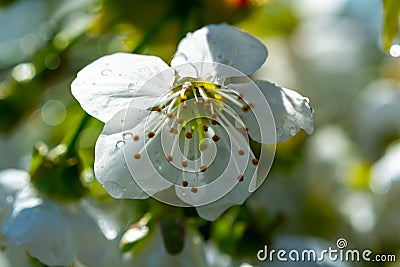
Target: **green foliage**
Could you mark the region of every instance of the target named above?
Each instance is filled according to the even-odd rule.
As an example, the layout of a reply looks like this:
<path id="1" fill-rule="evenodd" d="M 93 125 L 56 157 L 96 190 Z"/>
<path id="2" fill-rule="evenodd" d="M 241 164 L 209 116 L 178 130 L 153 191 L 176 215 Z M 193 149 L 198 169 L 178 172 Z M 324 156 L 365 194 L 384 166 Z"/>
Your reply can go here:
<path id="1" fill-rule="evenodd" d="M 63 145 L 60 145 L 50 150 L 47 147 L 44 143 L 38 142 L 34 151 L 30 171 L 32 184 L 37 188 L 40 193 L 52 198 L 64 200 L 76 200 L 83 196 L 86 192 L 86 190 L 79 179 L 81 171 L 81 165 L 79 157 L 71 155 L 68 151 L 67 146 Z"/>
<path id="2" fill-rule="evenodd" d="M 175 255 L 179 253 L 183 250 L 185 237 L 185 225 L 180 221 L 179 220 L 165 219 L 160 222 L 160 227 L 165 247 L 168 253 L 172 255 Z"/>
<path id="3" fill-rule="evenodd" d="M 393 42 L 398 35 L 399 33 L 399 27 L 400 5 L 400 1 L 396 0 L 382 0 L 383 5 L 384 9 L 383 28 L 382 34 L 383 42 L 383 46 L 385 50 L 385 51 L 389 51 L 390 48 L 393 43 Z"/>

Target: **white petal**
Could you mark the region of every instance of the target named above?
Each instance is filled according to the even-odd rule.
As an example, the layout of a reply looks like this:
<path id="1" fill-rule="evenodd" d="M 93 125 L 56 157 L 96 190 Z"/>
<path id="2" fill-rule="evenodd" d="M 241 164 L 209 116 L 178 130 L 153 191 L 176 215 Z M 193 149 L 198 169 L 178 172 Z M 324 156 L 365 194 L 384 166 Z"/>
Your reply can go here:
<path id="1" fill-rule="evenodd" d="M 158 226 L 154 228 L 146 239 L 142 241 L 142 245 L 135 247 L 135 248 L 131 255 L 128 254 L 131 258 L 126 266 L 144 266 L 148 267 L 171 266 L 186 266 L 201 267 L 208 266 L 206 260 L 204 253 L 203 243 L 201 238 L 198 233 L 197 233 L 188 227 L 185 234 L 184 245 L 182 252 L 178 255 L 171 255 L 166 251 L 161 232 Z"/>
<path id="2" fill-rule="evenodd" d="M 5 221 L 3 228 L 3 232 L 11 241 L 17 245 L 22 245 L 27 248 L 31 256 L 37 258 L 42 262 L 48 265 L 53 266 L 65 265 L 73 263 L 74 259 L 72 236 L 68 223 L 60 209 L 56 204 L 49 200 L 32 197 L 20 198 L 15 201 L 13 211 L 9 218 Z"/>
<path id="3" fill-rule="evenodd" d="M 139 136 L 139 140 L 135 141 L 127 142 L 124 148 L 126 162 L 133 178 L 147 194 L 153 195 L 172 186 L 177 176 L 175 174 L 177 171 L 167 160 L 162 148 L 160 135 L 155 136 L 149 145 L 148 143 L 145 149 L 142 148 L 149 139 L 146 135 L 145 128 L 145 121 L 144 123 L 132 130 L 132 133 Z M 135 154 L 140 152 L 140 159 L 135 158 Z"/>
<path id="4" fill-rule="evenodd" d="M 242 77 L 240 78 L 232 78 L 230 83 L 226 87 L 233 90 L 241 95 L 245 102 L 241 102 L 242 106 L 238 106 L 233 104 L 230 106 L 241 119 L 244 123 L 244 125 L 237 123 L 236 127 L 246 127 L 251 138 L 256 141 L 263 144 L 276 144 L 276 136 L 274 116 L 272 111 L 263 92 L 259 88 L 253 81 L 246 77 Z M 245 104 L 253 106 L 247 111 L 243 111 L 242 108 Z"/>
<path id="5" fill-rule="evenodd" d="M 249 191 L 250 183 L 253 179 L 252 178 L 257 175 L 256 173 L 257 171 L 255 166 L 249 161 L 247 164 L 247 168 L 244 174 L 244 181 L 237 183 L 235 187 L 227 194 L 221 198 L 209 204 L 202 206 L 196 208 L 199 215 L 203 218 L 211 221 L 215 220 L 225 211 L 229 208 L 234 205 L 239 205 L 243 204 L 246 199 L 250 196 L 251 192 Z"/>
<path id="6" fill-rule="evenodd" d="M 107 56 L 105 56 L 95 61 L 81 70 L 71 85 L 72 93 L 86 112 L 104 122 L 108 121 L 117 112 L 128 107 L 132 97 L 137 96 L 156 96 L 161 94 L 172 82 L 174 78 L 173 69 L 169 68 L 167 64 L 157 57 L 123 53 L 118 53 Z M 162 71 L 162 75 L 157 75 L 155 80 L 151 81 L 151 85 L 139 90 L 147 81 Z"/>
<path id="7" fill-rule="evenodd" d="M 127 142 L 131 141 L 134 135 L 131 131 L 123 132 L 124 124 L 128 126 L 134 126 L 139 125 L 146 116 L 147 112 L 143 110 L 137 110 L 137 112 L 127 114 L 125 110 L 124 110 L 117 113 L 110 121 L 106 123 L 102 133 L 97 140 L 95 150 L 95 163 L 94 165 L 96 178 L 113 198 L 122 198 L 141 199 L 149 197 L 137 184 L 131 175 L 125 160 L 123 148 Z M 126 115 L 131 115 L 131 120 L 125 121 Z"/>
<path id="8" fill-rule="evenodd" d="M 310 135 L 314 130 L 314 123 L 312 111 L 309 104 L 309 100 L 293 90 L 286 89 L 266 81 L 255 81 L 263 93 L 269 104 L 274 116 L 277 132 L 277 141 L 282 142 L 287 140 L 296 134 L 300 129 L 304 129 Z"/>
<path id="9" fill-rule="evenodd" d="M 225 64 L 237 69 L 247 75 L 251 74 L 261 67 L 267 57 L 267 49 L 258 39 L 227 24 L 220 24 L 216 25 L 209 25 L 187 35 L 179 44 L 175 55 L 171 62 L 171 66 L 177 66 L 185 63 L 204 62 L 215 62 Z"/>
<path id="10" fill-rule="evenodd" d="M 71 207 L 66 210 L 67 216 L 72 227 L 74 235 L 76 256 L 78 260 L 88 266 L 97 266 L 101 267 L 118 266 L 122 266 L 119 250 L 119 246 L 117 240 L 110 241 L 106 239 L 99 227 L 98 222 L 89 216 L 82 208 Z"/>
<path id="11" fill-rule="evenodd" d="M 0 194 L 16 192 L 23 189 L 24 188 L 28 185 L 30 177 L 28 172 L 22 170 L 14 169 L 5 169 L 7 170 L 0 171 Z"/>
<path id="12" fill-rule="evenodd" d="M 254 115 L 259 116 L 255 120 L 251 112 L 239 112 L 243 119 L 249 129 L 250 136 L 255 140 L 264 144 L 271 144 L 271 138 L 270 127 L 275 123 L 276 131 L 276 141 L 281 142 L 285 141 L 295 135 L 302 128 L 310 135 L 314 129 L 314 124 L 312 110 L 309 105 L 309 100 L 294 91 L 280 87 L 267 81 L 256 80 L 255 83 L 259 88 L 264 97 L 257 92 L 253 91 L 250 92 L 248 88 L 253 89 L 249 83 L 243 83 L 229 84 L 228 86 L 238 91 L 244 95 L 244 99 L 248 100 L 254 104 Z M 271 121 L 270 112 L 262 112 L 259 108 L 265 108 L 265 99 L 269 106 L 268 110 L 272 111 L 274 123 Z M 267 130 L 266 141 L 261 140 Z M 260 139 L 260 133 L 264 134 Z M 259 126 L 265 128 L 260 130 Z"/>

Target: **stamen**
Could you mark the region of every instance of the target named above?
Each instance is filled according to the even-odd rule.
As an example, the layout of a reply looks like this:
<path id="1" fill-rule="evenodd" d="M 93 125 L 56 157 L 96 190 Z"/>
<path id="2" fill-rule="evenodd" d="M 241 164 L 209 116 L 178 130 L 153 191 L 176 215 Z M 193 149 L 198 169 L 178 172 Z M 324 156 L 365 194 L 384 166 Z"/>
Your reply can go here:
<path id="1" fill-rule="evenodd" d="M 244 152 L 241 148 L 239 151 L 238 149 L 238 154 L 241 156 L 245 155 L 245 150 Z"/>
<path id="2" fill-rule="evenodd" d="M 221 95 L 223 97 L 227 99 L 236 105 L 240 107 L 242 107 L 242 103 L 228 94 L 224 93 L 221 89 L 216 92 Z"/>
<path id="3" fill-rule="evenodd" d="M 243 122 L 238 115 L 231 111 L 228 107 L 224 106 L 222 108 L 223 112 L 224 111 L 237 122 L 241 125 L 239 126 L 246 128 L 245 124 Z"/>
<path id="4" fill-rule="evenodd" d="M 171 155 L 167 155 L 167 157 L 166 157 L 168 162 L 172 162 L 173 160 L 173 156 Z"/>
<path id="5" fill-rule="evenodd" d="M 201 173 L 202 172 L 205 172 L 207 170 L 207 166 L 205 165 L 201 165 L 199 169 Z"/>
<path id="6" fill-rule="evenodd" d="M 192 134 L 191 132 L 186 132 L 185 136 L 187 139 L 191 139 L 193 135 Z"/>
<path id="7" fill-rule="evenodd" d="M 197 187 L 192 187 L 191 190 L 192 193 L 197 193 L 198 190 Z"/>
<path id="8" fill-rule="evenodd" d="M 241 172 L 239 168 L 238 162 L 237 162 L 235 157 L 232 157 L 232 159 L 234 163 L 235 167 L 237 171 L 237 173 L 239 173 L 240 175 Z M 228 151 L 230 147 L 225 138 L 222 138 L 222 141 L 227 149 Z M 215 130 L 216 132 L 216 129 Z"/>
<path id="9" fill-rule="evenodd" d="M 148 138 L 153 138 L 155 135 L 156 134 L 152 131 L 151 131 L 147 133 Z"/>
<path id="10" fill-rule="evenodd" d="M 241 182 L 244 180 L 244 175 L 239 175 L 238 177 L 238 181 Z"/>
<path id="11" fill-rule="evenodd" d="M 208 100 L 208 97 L 204 91 L 203 91 L 201 86 L 197 88 L 199 89 L 198 90 L 203 99 L 206 101 Z"/>
<path id="12" fill-rule="evenodd" d="M 141 155 L 140 153 L 135 153 L 134 156 L 135 159 L 140 159 Z"/>
<path id="13" fill-rule="evenodd" d="M 204 132 L 208 132 L 208 126 L 207 125 L 203 125 L 203 130 Z"/>
<path id="14" fill-rule="evenodd" d="M 139 136 L 138 135 L 134 135 L 133 139 L 134 141 L 138 141 L 139 140 Z"/>
<path id="15" fill-rule="evenodd" d="M 254 158 L 252 160 L 252 164 L 254 165 L 258 165 L 259 162 L 258 159 Z"/>
<path id="16" fill-rule="evenodd" d="M 182 161 L 181 165 L 182 165 L 185 169 L 188 165 L 187 161 Z"/>
<path id="17" fill-rule="evenodd" d="M 188 185 L 188 181 L 184 180 L 183 179 L 182 184 L 183 187 L 187 187 Z"/>
<path id="18" fill-rule="evenodd" d="M 212 138 L 213 141 L 216 142 L 220 140 L 220 137 L 219 136 L 215 134 Z"/>

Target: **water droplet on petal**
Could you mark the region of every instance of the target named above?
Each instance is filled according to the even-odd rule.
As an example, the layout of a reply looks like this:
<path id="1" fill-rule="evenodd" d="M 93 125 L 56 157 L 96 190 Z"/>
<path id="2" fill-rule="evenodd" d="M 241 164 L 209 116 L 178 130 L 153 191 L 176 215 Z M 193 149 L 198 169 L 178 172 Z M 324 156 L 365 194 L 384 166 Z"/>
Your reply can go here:
<path id="1" fill-rule="evenodd" d="M 119 140 L 116 144 L 116 148 L 120 148 L 118 149 L 122 148 L 125 144 L 125 141 Z"/>
<path id="2" fill-rule="evenodd" d="M 129 133 L 124 133 L 122 136 L 124 140 L 132 139 L 133 135 L 134 134 L 127 132 Z"/>
<path id="3" fill-rule="evenodd" d="M 137 87 L 136 84 L 137 83 L 131 83 L 129 84 L 128 85 L 128 89 L 135 89 Z"/>
<path id="4" fill-rule="evenodd" d="M 291 126 L 289 130 L 290 134 L 290 135 L 294 136 L 296 133 L 297 132 L 295 127 L 293 125 L 292 128 Z"/>
<path id="5" fill-rule="evenodd" d="M 110 69 L 106 69 L 102 71 L 101 74 L 101 75 L 106 76 L 110 75 L 112 72 Z"/>

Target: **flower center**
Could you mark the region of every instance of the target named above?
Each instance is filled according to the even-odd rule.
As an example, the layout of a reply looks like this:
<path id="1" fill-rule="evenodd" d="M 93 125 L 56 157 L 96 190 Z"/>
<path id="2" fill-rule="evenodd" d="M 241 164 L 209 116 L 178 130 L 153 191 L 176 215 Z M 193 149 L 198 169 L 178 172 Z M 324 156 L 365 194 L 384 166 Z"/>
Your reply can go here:
<path id="1" fill-rule="evenodd" d="M 199 179 L 204 179 L 217 154 L 217 147 L 226 152 L 234 150 L 231 158 L 234 164 L 233 178 L 240 182 L 244 180 L 244 169 L 239 167 L 239 161 L 248 161 L 257 166 L 258 160 L 252 157 L 248 139 L 248 129 L 235 110 L 247 112 L 254 108 L 253 104 L 246 101 L 243 95 L 236 91 L 225 86 L 216 85 L 212 83 L 200 81 L 191 81 L 174 88 L 154 106 L 146 123 L 147 128 L 145 136 L 146 140 L 145 145 L 133 155 L 136 160 L 140 160 L 142 153 L 157 136 L 161 134 L 161 139 L 166 161 L 182 171 L 181 183 L 183 187 L 191 186 L 191 192 L 196 193 Z M 139 137 L 135 135 L 132 140 L 138 141 Z M 224 157 L 229 155 L 218 155 Z"/>

